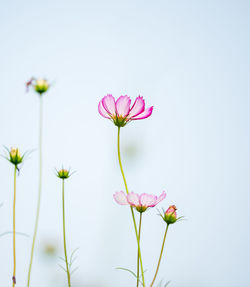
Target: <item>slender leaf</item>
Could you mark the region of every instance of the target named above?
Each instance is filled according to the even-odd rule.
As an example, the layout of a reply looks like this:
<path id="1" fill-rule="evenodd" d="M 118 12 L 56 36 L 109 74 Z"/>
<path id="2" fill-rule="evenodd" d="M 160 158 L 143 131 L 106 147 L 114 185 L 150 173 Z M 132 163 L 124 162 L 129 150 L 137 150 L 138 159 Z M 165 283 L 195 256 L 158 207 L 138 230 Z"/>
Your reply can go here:
<path id="1" fill-rule="evenodd" d="M 66 270 L 62 265 L 58 264 L 58 266 L 62 268 L 66 273 L 67 271 Z"/>
<path id="2" fill-rule="evenodd" d="M 70 258 L 70 262 L 72 262 L 73 257 L 77 250 L 79 250 L 79 247 L 75 249 L 72 253 Z"/>
<path id="3" fill-rule="evenodd" d="M 71 276 L 75 271 L 79 269 L 79 266 L 75 268 L 70 272 Z"/>
<path id="4" fill-rule="evenodd" d="M 118 267 L 115 269 L 120 270 L 121 270 L 129 272 L 131 274 L 137 279 L 137 275 L 132 271 L 126 268 Z M 139 281 L 141 284 L 142 286 L 143 284 L 141 280 L 140 279 Z"/>

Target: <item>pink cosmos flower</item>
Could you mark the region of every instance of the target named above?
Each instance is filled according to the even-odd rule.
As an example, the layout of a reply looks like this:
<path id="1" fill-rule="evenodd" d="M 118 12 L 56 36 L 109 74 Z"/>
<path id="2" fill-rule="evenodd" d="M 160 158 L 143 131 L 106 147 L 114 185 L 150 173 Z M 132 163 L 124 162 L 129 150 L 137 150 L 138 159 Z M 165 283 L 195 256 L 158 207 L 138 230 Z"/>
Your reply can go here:
<path id="1" fill-rule="evenodd" d="M 138 96 L 131 108 L 131 99 L 127 95 L 121 96 L 115 101 L 115 99 L 110 93 L 100 101 L 98 106 L 98 110 L 101 116 L 108 119 L 112 120 L 116 126 L 121 127 L 125 126 L 127 122 L 134 120 L 138 120 L 147 118 L 151 115 L 153 110 L 153 106 L 149 107 L 150 108 L 145 109 L 145 102 L 142 96 Z"/>
<path id="2" fill-rule="evenodd" d="M 156 206 L 159 202 L 166 198 L 166 194 L 164 190 L 161 195 L 158 197 L 155 195 L 148 194 L 144 193 L 140 195 L 133 192 L 126 194 L 122 191 L 119 192 L 116 192 L 113 196 L 116 202 L 121 205 L 129 205 L 133 207 L 135 207 L 138 212 L 143 212 L 147 210 L 147 208 Z"/>

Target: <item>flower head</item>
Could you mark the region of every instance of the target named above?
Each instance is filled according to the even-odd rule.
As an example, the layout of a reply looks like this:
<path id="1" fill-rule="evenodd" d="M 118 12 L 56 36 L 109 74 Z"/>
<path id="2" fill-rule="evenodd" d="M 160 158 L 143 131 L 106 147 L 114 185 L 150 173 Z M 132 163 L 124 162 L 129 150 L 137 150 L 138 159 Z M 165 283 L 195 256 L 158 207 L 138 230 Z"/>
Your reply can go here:
<path id="1" fill-rule="evenodd" d="M 145 102 L 142 96 L 138 96 L 131 108 L 131 99 L 127 95 L 121 96 L 115 101 L 115 98 L 110 94 L 106 95 L 99 103 L 98 108 L 100 115 L 104 117 L 112 120 L 116 126 L 121 127 L 125 126 L 129 121 L 136 120 L 144 119 L 150 116 L 153 110 L 153 106 L 149 107 L 150 108 L 145 109 Z"/>
<path id="2" fill-rule="evenodd" d="M 65 179 L 69 178 L 72 174 L 71 172 L 70 174 L 70 168 L 69 170 L 62 168 L 62 169 L 58 171 L 56 169 L 56 173 L 57 177 L 62 178 L 60 179 Z"/>
<path id="3" fill-rule="evenodd" d="M 39 79 L 31 78 L 31 80 L 29 80 L 26 84 L 27 90 L 28 92 L 29 87 L 32 86 L 36 92 L 40 94 L 41 95 L 46 92 L 49 88 L 50 86 L 47 80 L 45 79 Z"/>
<path id="4" fill-rule="evenodd" d="M 18 171 L 20 172 L 20 169 L 19 164 L 21 164 L 23 163 L 25 159 L 27 159 L 30 154 L 33 150 L 26 151 L 22 154 L 21 154 L 19 149 L 17 148 L 13 148 L 12 146 L 9 150 L 6 146 L 3 146 L 5 150 L 5 151 L 4 155 L 0 154 L 0 156 L 4 157 L 7 160 L 13 164 L 14 164 Z"/>
<path id="5" fill-rule="evenodd" d="M 11 150 L 9 152 L 9 156 L 8 160 L 12 163 L 17 166 L 19 164 L 23 161 L 23 155 L 22 157 L 18 148 L 11 148 Z"/>
<path id="6" fill-rule="evenodd" d="M 7 160 L 13 164 L 14 164 L 17 168 L 19 164 L 23 162 L 24 158 L 27 154 L 27 152 L 25 152 L 22 156 L 18 148 L 15 148 L 11 147 L 10 151 L 5 145 L 4 147 L 6 151 L 4 155 L 0 155 L 2 156 Z"/>
<path id="7" fill-rule="evenodd" d="M 163 216 L 164 221 L 168 224 L 171 224 L 175 223 L 178 219 L 177 220 L 177 215 L 176 211 L 177 209 L 175 205 L 171 205 L 166 211 L 164 214 L 164 218 Z"/>
<path id="8" fill-rule="evenodd" d="M 147 208 L 156 206 L 159 202 L 166 198 L 166 194 L 164 190 L 161 195 L 158 197 L 155 195 L 148 194 L 144 193 L 140 195 L 133 192 L 126 194 L 122 191 L 119 192 L 116 192 L 113 196 L 116 202 L 121 205 L 129 205 L 133 207 L 135 207 L 138 212 L 143 212 L 147 210 Z"/>

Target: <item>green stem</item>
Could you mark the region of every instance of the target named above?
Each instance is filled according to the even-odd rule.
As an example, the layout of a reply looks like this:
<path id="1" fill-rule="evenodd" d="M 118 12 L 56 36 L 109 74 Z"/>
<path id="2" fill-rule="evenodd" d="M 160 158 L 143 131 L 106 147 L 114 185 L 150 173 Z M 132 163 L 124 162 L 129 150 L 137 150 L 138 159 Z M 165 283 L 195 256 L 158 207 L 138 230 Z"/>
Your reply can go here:
<path id="1" fill-rule="evenodd" d="M 169 225 L 168 223 L 166 229 L 166 231 L 165 232 L 163 241 L 161 250 L 160 255 L 157 266 L 155 274 L 151 284 L 150 283 L 150 287 L 152 287 L 154 283 L 158 273 L 160 265 L 163 252 L 166 238 L 167 233 Z"/>
<path id="2" fill-rule="evenodd" d="M 41 195 L 42 189 L 42 120 L 43 110 L 42 99 L 42 95 L 40 95 L 40 106 L 39 125 L 39 179 L 38 192 L 37 209 L 36 213 L 35 226 L 33 236 L 31 252 L 29 268 L 28 274 L 27 287 L 29 287 L 30 283 L 31 272 L 33 260 L 35 244 L 36 240 L 38 226 L 40 210 Z"/>
<path id="3" fill-rule="evenodd" d="M 66 266 L 67 277 L 68 281 L 68 286 L 71 287 L 70 278 L 70 274 L 68 262 L 66 246 L 66 239 L 65 222 L 65 212 L 64 195 L 64 179 L 62 179 L 62 202 L 63 218 L 63 230 L 64 246 L 64 250 Z"/>
<path id="4" fill-rule="evenodd" d="M 145 287 L 145 283 L 143 267 L 142 260 L 141 252 L 140 247 L 140 242 L 138 234 L 137 229 L 134 212 L 133 208 L 130 206 L 133 222 L 136 235 L 137 242 L 138 246 L 138 251 L 140 262 L 141 269 L 142 275 L 143 287 Z M 118 151 L 118 156 L 119 164 L 123 179 L 127 195 L 129 193 L 127 184 L 125 176 L 123 169 L 121 160 L 120 147 L 120 127 L 118 127 L 118 139 L 117 143 Z"/>
<path id="5" fill-rule="evenodd" d="M 139 250 L 138 248 L 137 263 L 137 287 L 139 286 Z M 139 227 L 139 234 L 138 232 L 139 236 L 139 241 L 140 243 L 141 232 L 141 228 L 142 216 L 142 212 L 140 212 Z"/>
<path id="6" fill-rule="evenodd" d="M 16 236 L 15 225 L 15 216 L 16 198 L 16 175 L 17 167 L 15 164 L 14 173 L 14 191 L 13 208 L 13 269 L 12 286 L 14 287 L 16 283 L 16 241 L 15 234 Z"/>

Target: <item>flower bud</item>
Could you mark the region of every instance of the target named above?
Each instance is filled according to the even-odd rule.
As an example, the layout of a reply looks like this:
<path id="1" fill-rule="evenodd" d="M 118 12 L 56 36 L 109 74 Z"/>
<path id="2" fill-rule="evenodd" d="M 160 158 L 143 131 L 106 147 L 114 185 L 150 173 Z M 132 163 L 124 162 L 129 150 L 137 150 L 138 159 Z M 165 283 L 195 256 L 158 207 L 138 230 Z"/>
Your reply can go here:
<path id="1" fill-rule="evenodd" d="M 23 159 L 23 158 L 20 153 L 18 148 L 11 148 L 11 150 L 9 152 L 9 161 L 15 165 L 17 165 L 21 163 Z"/>
<path id="2" fill-rule="evenodd" d="M 49 86 L 48 82 L 46 81 L 48 80 L 42 79 L 37 79 L 34 84 L 34 87 L 35 91 L 39 93 L 39 94 L 43 94 L 44 93 L 48 90 Z"/>
<path id="3" fill-rule="evenodd" d="M 177 220 L 177 216 L 176 211 L 177 209 L 175 205 L 173 205 L 169 207 L 166 211 L 164 215 L 164 218 L 163 218 L 166 223 L 168 224 L 172 224 L 176 222 Z"/>
<path id="4" fill-rule="evenodd" d="M 65 169 L 60 169 L 62 170 L 57 171 L 57 176 L 62 179 L 66 179 L 70 177 L 70 171 Z"/>

